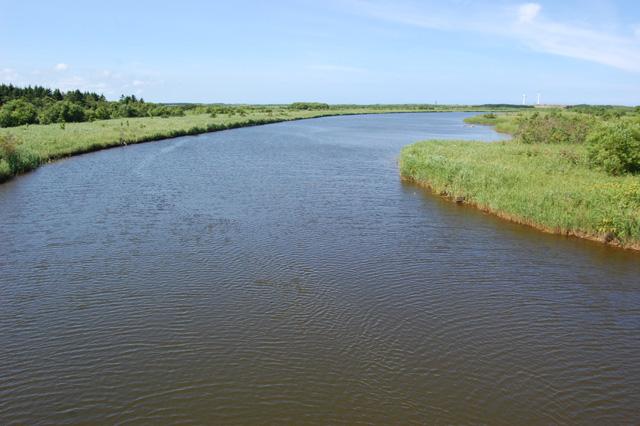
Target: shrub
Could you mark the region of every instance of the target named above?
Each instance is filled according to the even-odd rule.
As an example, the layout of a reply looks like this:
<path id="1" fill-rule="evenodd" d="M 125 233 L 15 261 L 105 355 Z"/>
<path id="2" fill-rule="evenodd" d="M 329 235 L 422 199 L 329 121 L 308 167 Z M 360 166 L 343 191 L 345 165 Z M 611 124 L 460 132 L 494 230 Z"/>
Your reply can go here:
<path id="1" fill-rule="evenodd" d="M 587 141 L 588 145 L 588 158 L 591 166 L 604 169 L 608 173 L 612 175 L 619 175 L 627 173 L 636 173 L 640 172 L 640 125 L 621 121 L 613 123 L 608 123 L 604 124 L 590 134 Z"/>
<path id="2" fill-rule="evenodd" d="M 531 144 L 543 143 L 550 144 L 568 143 L 569 144 L 580 144 L 584 143 L 591 128 L 591 123 L 592 119 L 587 116 L 582 116 L 553 112 L 555 113 L 541 114 L 536 112 L 520 120 L 515 136 L 520 141 L 524 143 Z"/>
<path id="3" fill-rule="evenodd" d="M 0 127 L 11 127 L 35 123 L 38 121 L 37 110 L 31 103 L 21 99 L 16 99 L 7 102 L 0 110 Z"/>
<path id="4" fill-rule="evenodd" d="M 18 144 L 16 139 L 12 135 L 4 136 L 0 135 L 0 158 L 8 163 L 13 162 L 17 155 L 17 146 Z"/>
<path id="5" fill-rule="evenodd" d="M 11 135 L 5 136 L 0 135 L 0 181 L 7 180 L 10 176 L 36 168 L 40 162 L 38 156 L 21 145 L 17 139 Z"/>
<path id="6" fill-rule="evenodd" d="M 290 109 L 301 110 L 325 110 L 330 108 L 329 104 L 324 103 L 314 102 L 294 102 L 296 103 L 292 103 L 289 107 Z"/>
<path id="7" fill-rule="evenodd" d="M 174 107 L 162 105 L 157 106 L 149 109 L 148 111 L 148 115 L 154 117 L 163 117 L 180 116 L 184 116 L 185 114 L 183 109 L 179 107 Z"/>
<path id="8" fill-rule="evenodd" d="M 0 183 L 1 183 L 11 178 L 12 174 L 11 169 L 8 163 L 4 159 L 0 159 Z"/>
<path id="9" fill-rule="evenodd" d="M 45 108 L 40 114 L 40 123 L 45 124 L 67 122 L 81 122 L 86 120 L 85 110 L 79 105 L 73 102 L 66 100 L 62 101 L 59 101 L 52 104 Z"/>
<path id="10" fill-rule="evenodd" d="M 93 118 L 96 120 L 105 120 L 111 118 L 111 113 L 110 109 L 106 106 L 104 105 L 100 105 L 94 110 L 93 114 Z"/>
<path id="11" fill-rule="evenodd" d="M 116 117 L 121 118 L 130 118 L 139 116 L 139 113 L 137 109 L 130 103 L 120 103 L 117 108 L 116 115 Z"/>

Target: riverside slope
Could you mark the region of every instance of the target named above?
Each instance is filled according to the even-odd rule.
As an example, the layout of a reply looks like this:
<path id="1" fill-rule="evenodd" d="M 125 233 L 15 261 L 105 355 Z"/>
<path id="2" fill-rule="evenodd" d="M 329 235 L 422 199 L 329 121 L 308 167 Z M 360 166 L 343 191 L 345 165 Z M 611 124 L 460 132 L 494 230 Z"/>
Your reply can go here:
<path id="1" fill-rule="evenodd" d="M 584 160 L 585 147 L 573 145 L 527 145 L 512 141 L 492 143 L 437 141 L 427 141 L 404 147 L 400 157 L 400 172 L 403 179 L 413 181 L 451 199 L 461 201 L 508 220 L 533 227 L 545 232 L 578 237 L 640 251 L 640 176 L 614 176 L 587 167 Z"/>

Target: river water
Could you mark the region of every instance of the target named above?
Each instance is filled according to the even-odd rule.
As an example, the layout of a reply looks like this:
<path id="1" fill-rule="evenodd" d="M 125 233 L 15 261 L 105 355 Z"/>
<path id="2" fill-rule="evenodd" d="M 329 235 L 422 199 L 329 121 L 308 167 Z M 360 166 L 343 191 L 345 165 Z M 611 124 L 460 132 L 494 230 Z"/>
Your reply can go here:
<path id="1" fill-rule="evenodd" d="M 463 126 L 461 113 L 331 117 L 233 130 L 107 150 L 53 163 L 0 186 L 0 424 L 166 424 L 468 424 L 638 424 L 640 417 L 640 255 L 579 240 L 544 234 L 441 199 L 399 179 L 396 162 L 401 146 L 426 138 L 497 140 L 501 137 L 488 128 Z"/>

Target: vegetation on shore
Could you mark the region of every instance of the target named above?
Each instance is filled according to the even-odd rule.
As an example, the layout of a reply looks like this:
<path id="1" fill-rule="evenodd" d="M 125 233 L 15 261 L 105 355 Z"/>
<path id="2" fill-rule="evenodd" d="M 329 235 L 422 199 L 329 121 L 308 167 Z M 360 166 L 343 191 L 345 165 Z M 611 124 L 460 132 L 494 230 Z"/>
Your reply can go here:
<path id="1" fill-rule="evenodd" d="M 309 118 L 335 114 L 329 111 L 290 111 L 283 109 L 275 110 L 268 108 L 257 110 L 251 110 L 238 113 L 226 111 L 208 114 L 187 114 L 183 116 L 161 117 L 145 117 L 104 120 L 90 122 L 41 125 L 30 125 L 0 129 L 0 182 L 6 181 L 16 175 L 34 169 L 44 163 L 61 158 L 111 147 L 228 129 L 291 120 Z"/>
<path id="2" fill-rule="evenodd" d="M 0 84 L 0 127 L 14 127 L 23 125 L 80 122 L 119 118 L 183 116 L 189 107 L 182 105 L 169 106 L 160 104 L 148 103 L 134 95 L 122 96 L 119 101 L 109 101 L 102 95 L 92 92 L 82 92 L 78 90 L 63 92 L 58 89 L 53 90 L 39 86 L 22 88 L 11 85 Z"/>
<path id="3" fill-rule="evenodd" d="M 640 117 L 634 109 L 629 108 L 621 114 L 595 114 L 590 111 L 558 111 L 474 117 L 466 122 L 500 125 L 514 135 L 513 140 L 493 143 L 438 141 L 421 142 L 404 148 L 400 158 L 400 170 L 403 178 L 414 181 L 454 200 L 471 204 L 501 217 L 546 231 L 596 240 L 629 248 L 640 249 L 640 135 Z"/>
<path id="4" fill-rule="evenodd" d="M 126 96 L 122 95 L 118 101 L 108 101 L 105 96 L 94 92 L 82 92 L 78 90 L 63 92 L 58 89 L 52 89 L 39 86 L 18 87 L 13 85 L 0 84 L 0 127 L 14 127 L 23 125 L 80 122 L 124 118 L 184 116 L 186 114 L 246 114 L 257 109 L 269 109 L 285 107 L 281 105 L 269 106 L 235 105 L 213 104 L 209 105 L 195 104 L 167 104 L 149 103 L 133 95 Z M 295 111 L 337 111 L 365 108 L 373 112 L 385 110 L 423 111 L 507 110 L 522 109 L 522 106 L 501 104 L 476 106 L 452 105 L 406 104 L 402 105 L 332 105 L 316 102 L 295 102 L 285 108 Z"/>
<path id="5" fill-rule="evenodd" d="M 247 126 L 333 115 L 400 112 L 487 111 L 509 111 L 522 110 L 520 106 L 506 105 L 483 105 L 479 106 L 402 104 L 398 105 L 331 105 L 315 102 L 298 102 L 288 105 L 162 104 L 148 103 L 134 96 L 123 96 L 117 101 L 109 101 L 102 95 L 89 92 L 53 90 L 37 86 L 22 88 L 10 85 L 0 85 L 0 183 L 18 174 L 34 169 L 43 163 L 64 157 L 93 151 L 110 147 Z"/>
<path id="6" fill-rule="evenodd" d="M 469 124 L 476 125 L 485 125 L 494 126 L 495 130 L 501 133 L 513 134 L 518 127 L 514 118 L 518 114 L 497 114 L 493 112 L 484 114 L 478 115 L 466 118 L 464 121 Z"/>

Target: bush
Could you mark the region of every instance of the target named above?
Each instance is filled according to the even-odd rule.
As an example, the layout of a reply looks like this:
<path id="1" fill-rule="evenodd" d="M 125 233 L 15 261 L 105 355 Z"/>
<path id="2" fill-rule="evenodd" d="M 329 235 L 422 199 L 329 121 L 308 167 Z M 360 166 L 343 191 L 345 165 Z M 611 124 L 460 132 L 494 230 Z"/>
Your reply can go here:
<path id="1" fill-rule="evenodd" d="M 13 175 L 11 171 L 10 165 L 4 159 L 0 159 L 0 183 L 10 179 Z"/>
<path id="2" fill-rule="evenodd" d="M 0 135 L 0 182 L 5 180 L 13 175 L 34 169 L 41 163 L 38 156 L 21 145 L 17 139 L 11 135 L 7 136 Z"/>
<path id="3" fill-rule="evenodd" d="M 536 112 L 522 119 L 519 123 L 515 135 L 516 139 L 524 143 L 531 144 L 558 144 L 562 143 L 575 144 L 580 144 L 584 143 L 588 134 L 591 129 L 591 122 L 593 119 L 587 116 L 581 116 L 554 112 L 556 113 L 541 114 Z"/>
<path id="4" fill-rule="evenodd" d="M 92 118 L 96 120 L 103 120 L 110 119 L 111 117 L 111 112 L 108 106 L 102 105 L 100 105 L 93 111 Z"/>
<path id="5" fill-rule="evenodd" d="M 592 167 L 602 168 L 608 173 L 612 175 L 619 175 L 627 173 L 636 173 L 640 172 L 640 125 L 620 121 L 613 123 L 606 123 L 590 134 L 587 141 L 588 145 L 588 156 L 589 162 Z"/>
<path id="6" fill-rule="evenodd" d="M 5 162 L 10 163 L 16 159 L 17 153 L 17 140 L 12 135 L 4 136 L 0 135 L 0 160 L 4 160 Z"/>
<path id="7" fill-rule="evenodd" d="M 324 103 L 312 102 L 294 102 L 296 103 L 292 103 L 289 107 L 290 109 L 299 110 L 326 110 L 330 108 L 329 104 Z"/>
<path id="8" fill-rule="evenodd" d="M 81 122 L 86 120 L 85 110 L 79 105 L 73 102 L 66 100 L 62 101 L 59 101 L 52 104 L 45 108 L 40 114 L 40 123 L 45 124 L 67 122 Z"/>
<path id="9" fill-rule="evenodd" d="M 120 103 L 117 108 L 117 110 L 114 118 L 131 118 L 139 116 L 139 111 L 135 108 L 134 104 L 128 103 Z"/>
<path id="10" fill-rule="evenodd" d="M 38 119 L 36 108 L 30 103 L 21 99 L 16 99 L 7 102 L 0 110 L 0 127 L 11 127 L 29 124 L 37 123 Z"/>
<path id="11" fill-rule="evenodd" d="M 163 105 L 159 105 L 148 110 L 148 115 L 152 117 L 163 117 L 180 116 L 184 116 L 184 110 L 179 107 L 172 107 Z"/>

